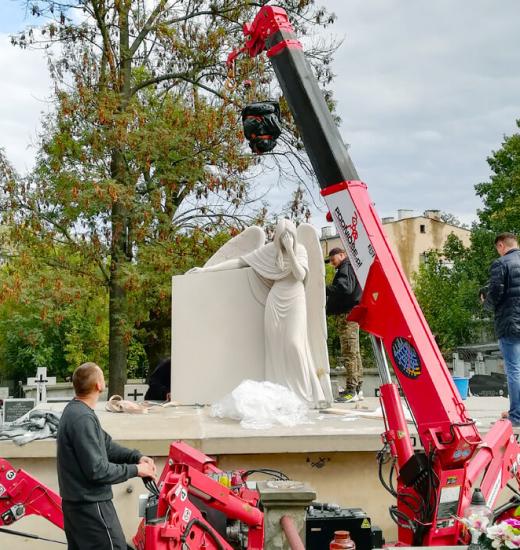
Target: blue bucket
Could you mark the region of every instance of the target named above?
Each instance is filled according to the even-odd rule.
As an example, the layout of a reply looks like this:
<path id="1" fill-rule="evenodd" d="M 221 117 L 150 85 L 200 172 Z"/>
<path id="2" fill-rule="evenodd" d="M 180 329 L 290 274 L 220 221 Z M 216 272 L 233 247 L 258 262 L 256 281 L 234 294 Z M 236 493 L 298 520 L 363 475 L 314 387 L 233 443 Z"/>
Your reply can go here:
<path id="1" fill-rule="evenodd" d="M 453 377 L 453 380 L 461 397 L 462 400 L 466 400 L 468 396 L 469 386 L 469 378 L 463 377 Z"/>

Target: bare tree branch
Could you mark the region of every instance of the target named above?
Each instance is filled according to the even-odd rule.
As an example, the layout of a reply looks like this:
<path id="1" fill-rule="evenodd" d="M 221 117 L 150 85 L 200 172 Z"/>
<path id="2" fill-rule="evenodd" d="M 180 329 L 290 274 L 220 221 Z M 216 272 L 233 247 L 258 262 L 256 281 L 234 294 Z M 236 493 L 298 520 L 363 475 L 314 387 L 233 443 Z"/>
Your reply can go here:
<path id="1" fill-rule="evenodd" d="M 152 29 L 158 17 L 159 17 L 167 2 L 167 0 L 160 0 L 160 1 L 152 12 L 141 30 L 138 35 L 134 40 L 130 47 L 129 54 L 130 57 L 133 57 L 139 47 L 148 34 Z"/>

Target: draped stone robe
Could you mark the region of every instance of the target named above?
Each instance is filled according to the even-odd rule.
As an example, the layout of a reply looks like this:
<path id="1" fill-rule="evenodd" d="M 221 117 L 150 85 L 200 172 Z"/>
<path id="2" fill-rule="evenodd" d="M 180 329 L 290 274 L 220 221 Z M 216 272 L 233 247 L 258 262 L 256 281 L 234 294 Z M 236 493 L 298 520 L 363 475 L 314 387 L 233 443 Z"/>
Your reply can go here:
<path id="1" fill-rule="evenodd" d="M 287 386 L 309 404 L 313 405 L 325 400 L 324 394 L 317 375 L 308 340 L 306 300 L 304 282 L 298 280 L 294 277 L 286 252 L 282 252 L 277 240 L 241 257 L 270 288 L 265 306 L 265 371 L 267 380 Z M 308 272 L 307 252 L 303 246 L 295 243 L 295 254 L 299 264 Z"/>

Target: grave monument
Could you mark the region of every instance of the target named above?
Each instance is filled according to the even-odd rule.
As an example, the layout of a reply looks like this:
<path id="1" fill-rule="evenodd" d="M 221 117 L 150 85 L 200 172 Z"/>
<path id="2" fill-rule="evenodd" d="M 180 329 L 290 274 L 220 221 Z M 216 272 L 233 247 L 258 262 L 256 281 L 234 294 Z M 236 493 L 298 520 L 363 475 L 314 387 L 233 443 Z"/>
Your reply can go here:
<path id="1" fill-rule="evenodd" d="M 51 377 L 47 376 L 47 367 L 38 367 L 37 370 L 36 376 L 27 379 L 27 386 L 32 387 L 36 387 L 36 403 L 47 403 L 47 385 L 56 384 L 56 377 Z"/>
<path id="2" fill-rule="evenodd" d="M 265 232 L 260 227 L 250 227 L 225 245 L 201 268 L 196 268 L 184 275 L 173 277 L 172 308 L 172 397 L 182 403 L 212 403 L 223 397 L 245 379 L 266 380 L 287 386 L 310 406 L 332 401 L 326 338 L 324 264 L 316 230 L 310 224 L 302 224 L 297 229 L 291 221 L 283 219 L 278 222 L 273 241 L 266 244 Z"/>

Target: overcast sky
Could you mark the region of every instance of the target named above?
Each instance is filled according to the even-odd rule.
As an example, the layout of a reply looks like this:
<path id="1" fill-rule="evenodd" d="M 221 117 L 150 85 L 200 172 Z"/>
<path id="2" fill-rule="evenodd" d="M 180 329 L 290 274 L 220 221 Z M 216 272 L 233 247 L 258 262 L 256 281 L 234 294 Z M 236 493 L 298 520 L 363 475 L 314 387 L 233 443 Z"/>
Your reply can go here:
<path id="1" fill-rule="evenodd" d="M 330 32 L 345 41 L 335 57 L 334 70 L 336 76 L 334 90 L 342 122 L 341 131 L 361 178 L 368 184 L 370 194 L 381 216 L 393 215 L 398 208 L 408 208 L 420 213 L 426 209 L 439 209 L 453 213 L 465 221 L 473 220 L 480 203 L 474 192 L 474 185 L 489 178 L 486 157 L 501 144 L 503 137 L 516 131 L 515 120 L 520 117 L 520 2 L 516 0 L 415 0 L 322 0 L 321 4 L 337 14 L 337 21 Z M 24 26 L 24 16 L 19 2 L 0 0 L 0 72 L 3 76 L 0 91 L 0 143 L 18 170 L 23 171 L 32 165 L 34 154 L 31 144 L 39 126 L 40 113 L 46 110 L 50 84 L 45 64 L 38 52 L 22 51 L 10 46 L 8 35 Z M 322 226 L 321 217 L 315 216 L 314 223 Z"/>
<path id="2" fill-rule="evenodd" d="M 480 203 L 474 192 L 474 184 L 488 179 L 490 172 L 485 158 L 499 147 L 504 136 L 518 131 L 514 121 L 520 117 L 520 2 L 513 0 L 415 0 L 329 0 L 325 2 L 337 15 L 336 32 L 346 38 L 336 57 L 334 68 L 337 76 L 334 87 L 345 141 L 351 144 L 351 155 L 361 177 L 366 182 L 379 214 L 392 215 L 399 208 L 410 208 L 419 212 L 436 208 L 450 212 L 466 220 L 472 219 Z"/>

